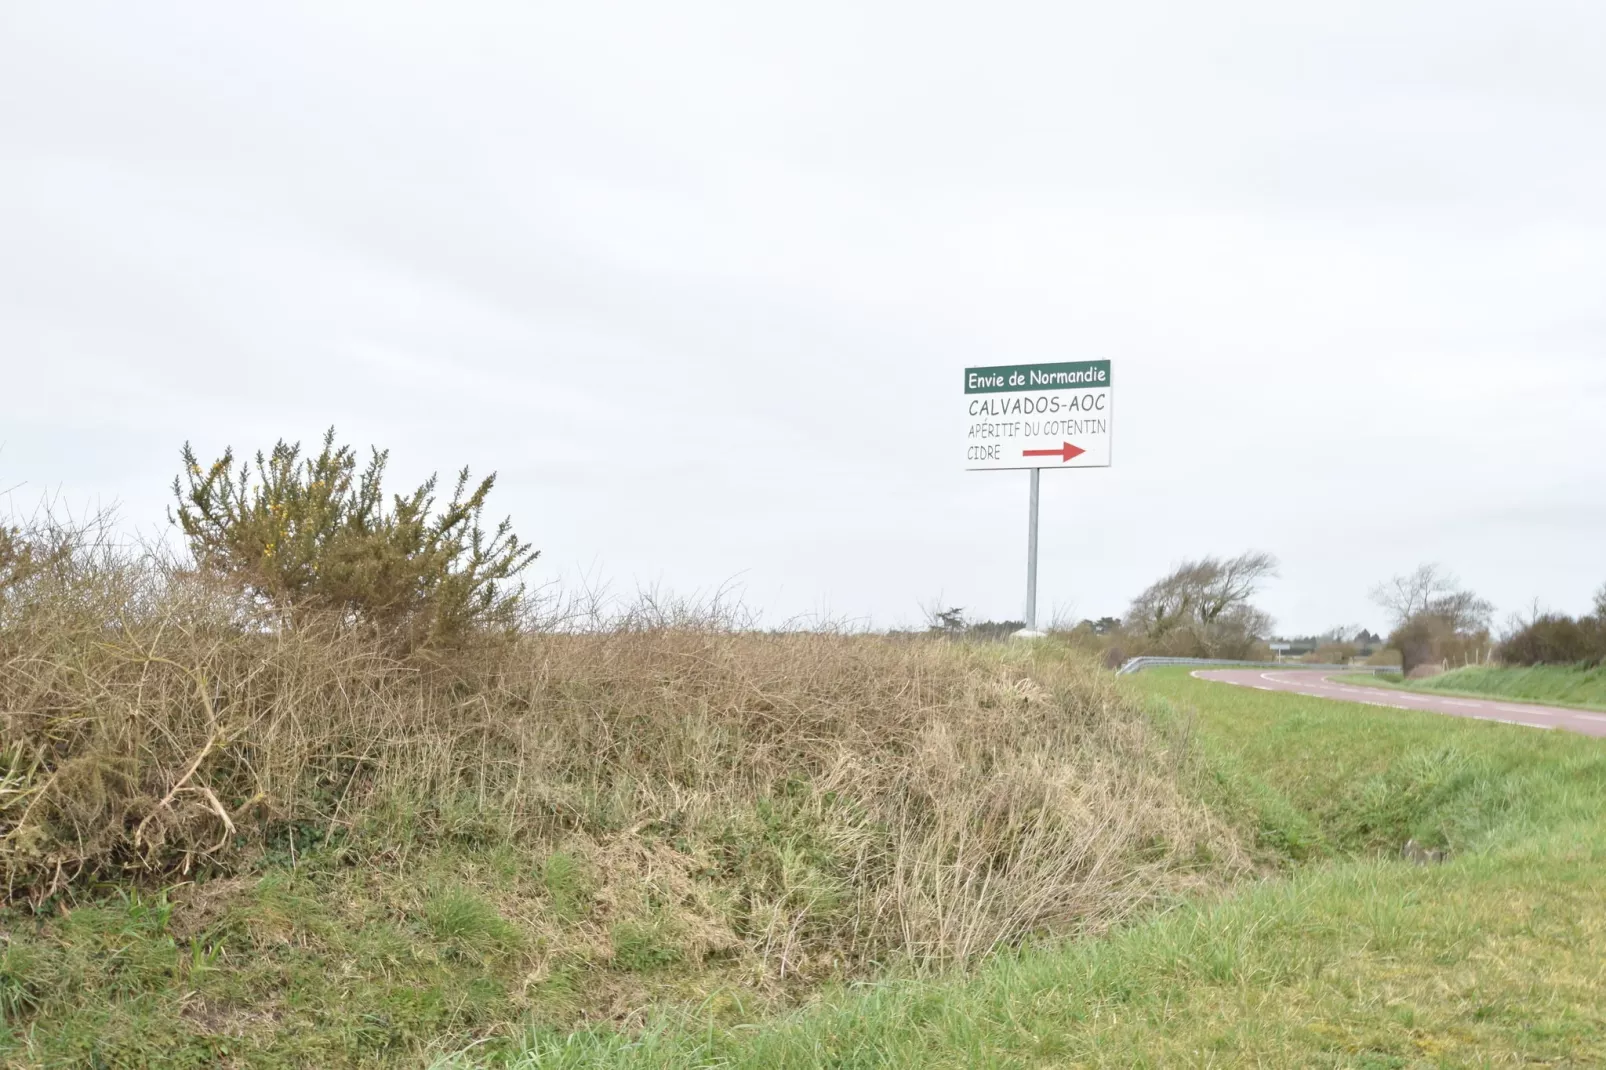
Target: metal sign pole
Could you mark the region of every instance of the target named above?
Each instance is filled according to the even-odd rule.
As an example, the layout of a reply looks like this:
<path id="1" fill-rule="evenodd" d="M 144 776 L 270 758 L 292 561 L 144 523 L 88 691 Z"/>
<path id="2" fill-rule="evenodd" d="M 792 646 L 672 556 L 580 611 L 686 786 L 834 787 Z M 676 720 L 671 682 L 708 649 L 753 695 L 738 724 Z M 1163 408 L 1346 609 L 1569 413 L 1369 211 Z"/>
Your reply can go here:
<path id="1" fill-rule="evenodd" d="M 1035 467 L 1030 469 L 1029 531 L 1027 557 L 1027 590 L 1025 620 L 1025 628 L 1029 631 L 1036 631 L 1037 627 L 1036 605 L 1037 591 L 1038 531 L 1039 506 L 1040 469 Z"/>

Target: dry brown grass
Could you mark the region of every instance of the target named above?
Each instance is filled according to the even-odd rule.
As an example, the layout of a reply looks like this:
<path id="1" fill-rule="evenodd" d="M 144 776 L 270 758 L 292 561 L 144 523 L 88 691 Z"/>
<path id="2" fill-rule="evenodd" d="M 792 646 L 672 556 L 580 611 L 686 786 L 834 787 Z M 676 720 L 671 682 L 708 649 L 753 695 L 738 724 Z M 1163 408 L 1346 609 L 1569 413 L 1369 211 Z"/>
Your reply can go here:
<path id="1" fill-rule="evenodd" d="M 598 917 L 659 917 L 687 954 L 743 956 L 772 977 L 819 976 L 905 956 L 924 962 L 958 961 L 1039 933 L 1103 926 L 1162 892 L 1221 877 L 1244 865 L 1236 839 L 1178 788 L 1186 741 L 1161 735 L 1106 675 L 1080 659 L 1012 646 L 975 647 L 873 636 L 739 633 L 713 628 L 621 628 L 585 634 L 532 634 L 431 666 L 396 661 L 358 631 L 329 624 L 292 630 L 245 626 L 237 602 L 181 572 L 113 551 L 82 546 L 4 592 L 0 611 L 0 865 L 12 897 L 69 894 L 93 879 L 167 879 L 174 874 L 247 872 L 270 852 L 334 844 L 373 865 L 406 865 L 411 854 L 443 841 L 515 843 L 538 858 L 557 851 L 583 868 Z"/>

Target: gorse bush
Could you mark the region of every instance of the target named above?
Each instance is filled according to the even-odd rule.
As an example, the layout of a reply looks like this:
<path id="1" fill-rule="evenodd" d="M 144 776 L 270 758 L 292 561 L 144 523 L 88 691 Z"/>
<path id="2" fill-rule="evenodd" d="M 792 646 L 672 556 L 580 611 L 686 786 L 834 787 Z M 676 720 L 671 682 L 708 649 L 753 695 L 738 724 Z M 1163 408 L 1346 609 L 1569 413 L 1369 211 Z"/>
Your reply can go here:
<path id="1" fill-rule="evenodd" d="M 506 518 L 489 534 L 482 526 L 483 509 L 495 480 L 494 474 L 471 488 L 468 469 L 461 470 L 449 501 L 437 509 L 435 477 L 386 506 L 382 482 L 389 453 L 376 450 L 360 473 L 354 449 L 337 445 L 331 427 L 317 456 L 302 457 L 300 445 L 280 441 L 266 457 L 258 451 L 254 464 L 235 469 L 232 448 L 204 469 L 187 443 L 182 452 L 184 471 L 172 484 L 178 506 L 174 516 L 200 569 L 238 584 L 261 607 L 289 618 L 332 617 L 368 625 L 405 649 L 459 643 L 472 632 L 514 624 L 523 588 L 514 579 L 538 554 L 514 534 Z"/>
<path id="2" fill-rule="evenodd" d="M 84 541 L 85 531 L 75 531 L 47 520 L 28 529 L 13 525 L 0 525 L 0 603 L 36 576 L 69 560 L 75 547 Z"/>
<path id="3" fill-rule="evenodd" d="M 13 526 L 0 526 L 0 591 L 8 589 L 24 577 L 32 570 L 33 560 L 32 547 L 28 544 L 20 530 Z"/>

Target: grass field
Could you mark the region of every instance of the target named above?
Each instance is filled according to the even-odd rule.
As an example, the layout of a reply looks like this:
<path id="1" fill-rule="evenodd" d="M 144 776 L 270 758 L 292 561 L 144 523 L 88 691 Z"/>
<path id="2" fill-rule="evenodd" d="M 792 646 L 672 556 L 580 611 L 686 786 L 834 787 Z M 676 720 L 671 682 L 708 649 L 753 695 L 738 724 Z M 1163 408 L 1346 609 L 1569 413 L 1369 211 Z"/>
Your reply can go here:
<path id="1" fill-rule="evenodd" d="M 1210 684 L 1164 669 L 1123 684 L 1128 696 L 1101 699 L 1110 710 L 1146 704 L 1160 740 L 1175 752 L 1175 784 L 1237 839 L 1215 834 L 1192 849 L 1238 844 L 1253 876 L 1173 885 L 1132 900 L 1130 920 L 1103 935 L 1042 941 L 954 967 L 932 962 L 877 979 L 842 968 L 790 989 L 752 949 L 686 931 L 696 918 L 729 916 L 745 885 L 711 871 L 653 875 L 676 834 L 632 845 L 628 862 L 530 846 L 490 828 L 472 808 L 387 859 L 327 842 L 277 842 L 249 874 L 160 892 L 111 888 L 52 917 L 7 910 L 0 956 L 0 1059 L 17 1066 L 188 1066 L 837 1067 L 1601 1065 L 1606 1046 L 1606 741 Z M 823 894 L 819 799 L 769 800 L 723 842 L 747 867 L 805 895 Z M 1398 858 L 1407 837 L 1451 851 L 1448 863 L 1417 867 Z M 598 884 L 607 864 L 658 890 L 638 901 L 622 902 L 623 886 Z M 989 680 L 987 659 L 965 663 L 965 679 Z M 704 907 L 672 909 L 675 894 L 708 896 Z M 1199 874 L 1223 873 L 1221 860 L 1199 856 Z"/>

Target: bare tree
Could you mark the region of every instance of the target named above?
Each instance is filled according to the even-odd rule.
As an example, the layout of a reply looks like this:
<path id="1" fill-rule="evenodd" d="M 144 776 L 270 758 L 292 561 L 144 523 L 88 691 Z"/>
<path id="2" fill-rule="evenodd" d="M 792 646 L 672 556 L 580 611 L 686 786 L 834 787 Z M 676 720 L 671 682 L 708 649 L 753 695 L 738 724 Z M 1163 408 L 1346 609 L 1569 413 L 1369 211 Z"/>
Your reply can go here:
<path id="1" fill-rule="evenodd" d="M 1453 630 L 1459 633 L 1469 633 L 1488 629 L 1495 608 L 1493 603 L 1478 596 L 1470 591 L 1457 591 L 1430 604 L 1429 615 L 1437 615 L 1449 623 Z"/>
<path id="2" fill-rule="evenodd" d="M 1265 581 L 1277 575 L 1277 561 L 1270 553 L 1254 551 L 1221 561 L 1207 558 L 1204 562 L 1206 577 L 1199 606 L 1199 618 L 1206 624 L 1214 623 L 1228 613 L 1242 608 Z"/>
<path id="3" fill-rule="evenodd" d="M 1391 614 L 1396 625 L 1403 625 L 1422 616 L 1436 618 L 1455 632 L 1472 632 L 1487 627 L 1494 609 L 1493 604 L 1462 588 L 1457 577 L 1438 564 L 1425 563 L 1409 574 L 1396 576 L 1374 587 L 1371 593 L 1372 600 Z"/>
<path id="4" fill-rule="evenodd" d="M 1438 594 L 1454 587 L 1454 580 L 1437 564 L 1427 563 L 1406 575 L 1398 575 L 1376 585 L 1370 593 L 1371 600 L 1390 613 L 1396 624 L 1403 623 L 1426 609 L 1429 602 Z"/>
<path id="5" fill-rule="evenodd" d="M 1139 594 L 1127 612 L 1127 626 L 1153 640 L 1210 655 L 1241 652 L 1271 628 L 1271 618 L 1248 603 L 1265 581 L 1277 575 L 1277 560 L 1268 553 L 1252 551 L 1227 559 L 1208 557 L 1184 562 Z"/>
<path id="6" fill-rule="evenodd" d="M 1478 660 L 1488 656 L 1492 648 L 1487 629 L 1495 606 L 1460 586 L 1459 579 L 1436 564 L 1423 564 L 1410 574 L 1397 576 L 1377 586 L 1371 593 L 1373 600 L 1392 614 L 1396 625 L 1387 642 L 1401 653 L 1403 670 L 1408 674 L 1426 664 Z"/>
<path id="7" fill-rule="evenodd" d="M 1204 562 L 1186 562 L 1147 588 L 1135 598 L 1128 610 L 1126 619 L 1128 627 L 1153 639 L 1163 638 L 1191 618 L 1203 581 Z"/>

